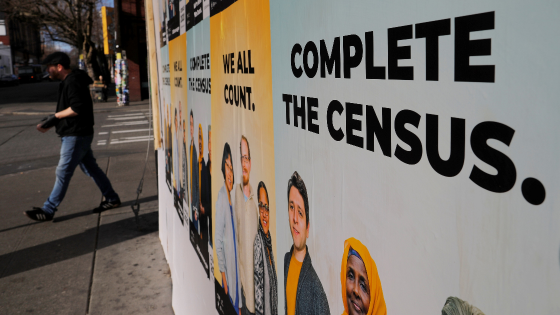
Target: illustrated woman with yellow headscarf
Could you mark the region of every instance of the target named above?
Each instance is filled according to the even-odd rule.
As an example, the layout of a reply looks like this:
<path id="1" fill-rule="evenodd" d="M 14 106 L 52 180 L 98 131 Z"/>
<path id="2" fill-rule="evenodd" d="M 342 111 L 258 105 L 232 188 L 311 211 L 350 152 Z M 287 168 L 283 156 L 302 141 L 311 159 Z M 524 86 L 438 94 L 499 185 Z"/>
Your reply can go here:
<path id="1" fill-rule="evenodd" d="M 342 292 L 342 296 L 344 307 L 344 311 L 343 315 L 366 314 L 371 315 L 386 315 L 387 313 L 380 280 L 375 262 L 371 257 L 367 248 L 358 240 L 354 238 L 350 238 L 345 241 L 344 248 L 344 253 L 342 259 L 341 276 Z"/>

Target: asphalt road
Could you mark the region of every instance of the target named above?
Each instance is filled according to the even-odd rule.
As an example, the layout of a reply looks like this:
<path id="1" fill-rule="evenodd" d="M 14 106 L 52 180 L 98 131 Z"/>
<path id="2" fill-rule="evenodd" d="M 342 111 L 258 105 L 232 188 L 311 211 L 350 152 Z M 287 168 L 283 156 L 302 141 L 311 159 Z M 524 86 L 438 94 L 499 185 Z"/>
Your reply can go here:
<path id="1" fill-rule="evenodd" d="M 4 175 L 57 165 L 59 157 L 61 143 L 53 128 L 49 132 L 42 134 L 36 130 L 36 126 L 43 117 L 50 112 L 54 112 L 56 107 L 56 92 L 59 82 L 45 82 L 22 85 L 16 87 L 0 88 L 0 108 L 9 108 L 11 112 L 18 111 L 24 108 L 31 113 L 35 112 L 46 113 L 39 115 L 18 115 L 0 114 L 0 176 Z M 110 157 L 133 153 L 146 152 L 149 139 L 153 138 L 149 129 L 149 112 L 147 107 L 132 106 L 128 108 L 106 108 L 100 113 L 95 114 L 94 139 L 92 146 L 96 158 Z"/>
<path id="2" fill-rule="evenodd" d="M 27 83 L 16 86 L 4 87 L 0 87 L 0 105 L 34 103 L 42 103 L 57 102 L 57 88 L 60 82 L 50 82 L 45 80 L 37 83 Z"/>

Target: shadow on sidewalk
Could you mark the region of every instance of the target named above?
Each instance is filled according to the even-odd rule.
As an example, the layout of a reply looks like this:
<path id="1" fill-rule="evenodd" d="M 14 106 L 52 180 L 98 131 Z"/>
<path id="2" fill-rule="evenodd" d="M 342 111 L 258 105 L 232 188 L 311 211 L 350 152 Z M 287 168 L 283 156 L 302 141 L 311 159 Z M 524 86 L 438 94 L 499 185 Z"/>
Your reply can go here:
<path id="1" fill-rule="evenodd" d="M 88 210 L 63 216 L 53 218 L 53 223 L 61 222 L 72 219 L 76 218 L 93 214 L 92 210 Z M 158 195 L 153 195 L 155 196 L 152 196 L 141 198 L 137 201 L 141 204 L 147 202 L 154 201 L 158 200 Z M 136 200 L 132 200 L 124 202 L 123 202 L 119 208 L 128 207 L 134 204 Z M 131 212 L 132 214 L 132 209 Z"/>
<path id="2" fill-rule="evenodd" d="M 132 213 L 130 218 L 102 225 L 91 228 L 81 233 L 35 246 L 27 248 L 6 254 L 0 256 L 0 265 L 4 269 L 0 275 L 0 279 L 6 277 L 70 259 L 93 252 L 95 244 L 92 240 L 99 234 L 98 240 L 97 249 L 101 249 L 110 246 L 158 231 L 158 219 L 159 215 L 157 211 L 151 212 L 139 215 L 139 226 L 137 227 L 135 218 Z M 91 210 L 86 213 L 82 212 L 78 214 L 85 215 L 91 214 Z M 71 218 L 65 218 L 66 221 Z"/>

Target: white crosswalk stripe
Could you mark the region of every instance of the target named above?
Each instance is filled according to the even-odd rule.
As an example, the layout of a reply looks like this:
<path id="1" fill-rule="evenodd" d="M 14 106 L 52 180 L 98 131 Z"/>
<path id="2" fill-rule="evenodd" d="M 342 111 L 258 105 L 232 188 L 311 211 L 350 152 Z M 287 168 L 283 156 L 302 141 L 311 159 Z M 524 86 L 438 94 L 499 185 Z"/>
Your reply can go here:
<path id="1" fill-rule="evenodd" d="M 112 127 L 127 126 L 134 125 L 147 124 L 150 122 L 147 120 L 144 121 L 128 122 L 126 122 L 118 123 L 110 125 L 106 125 L 100 126 L 103 128 Z"/>
<path id="2" fill-rule="evenodd" d="M 97 139 L 97 145 L 100 146 L 116 145 L 139 142 L 153 141 L 154 139 L 153 133 L 150 127 L 146 128 L 126 129 L 127 128 L 148 124 L 150 116 L 148 112 L 134 112 L 136 113 L 131 113 L 115 115 L 108 115 L 106 121 L 114 124 L 102 125 L 101 128 L 110 128 L 109 131 L 102 131 L 97 133 L 102 139 Z"/>
<path id="3" fill-rule="evenodd" d="M 143 119 L 147 118 L 143 115 L 141 116 L 134 116 L 124 117 L 108 118 L 108 120 L 119 120 L 117 121 L 126 120 Z"/>

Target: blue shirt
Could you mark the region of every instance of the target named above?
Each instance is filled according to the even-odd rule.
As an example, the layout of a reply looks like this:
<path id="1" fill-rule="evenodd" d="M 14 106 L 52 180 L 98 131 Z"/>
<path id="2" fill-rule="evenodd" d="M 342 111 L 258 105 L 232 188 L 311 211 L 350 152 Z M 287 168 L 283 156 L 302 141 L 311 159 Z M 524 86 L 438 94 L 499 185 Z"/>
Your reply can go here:
<path id="1" fill-rule="evenodd" d="M 235 238 L 236 233 L 235 232 L 235 228 L 233 216 L 233 210 L 231 204 L 230 206 L 230 210 L 232 222 L 233 233 L 234 247 L 235 259 L 236 273 L 236 277 L 235 292 L 239 292 L 238 283 L 239 282 L 238 277 L 238 269 L 237 254 Z M 234 305 L 236 312 L 239 308 L 239 296 L 237 293 L 235 303 L 233 300 L 232 303 Z M 230 295 L 230 299 L 231 301 L 231 297 Z M 229 287 L 229 283 L 228 286 Z M 228 289 L 229 292 L 229 288 Z"/>

